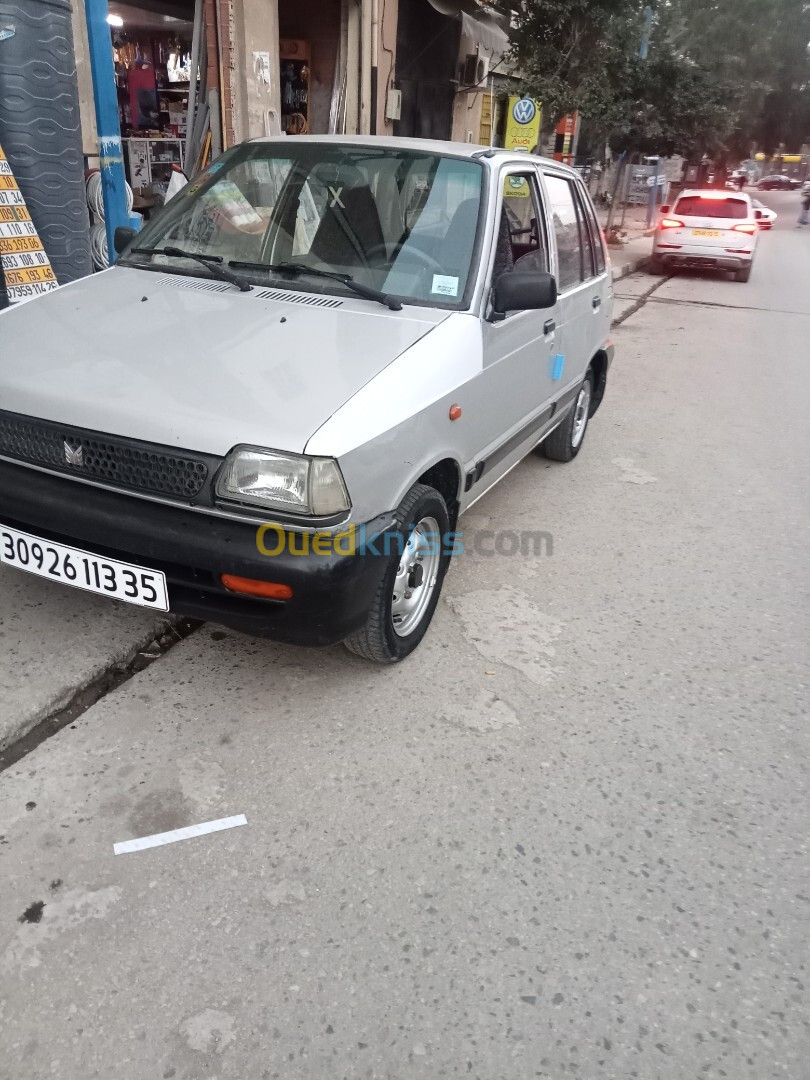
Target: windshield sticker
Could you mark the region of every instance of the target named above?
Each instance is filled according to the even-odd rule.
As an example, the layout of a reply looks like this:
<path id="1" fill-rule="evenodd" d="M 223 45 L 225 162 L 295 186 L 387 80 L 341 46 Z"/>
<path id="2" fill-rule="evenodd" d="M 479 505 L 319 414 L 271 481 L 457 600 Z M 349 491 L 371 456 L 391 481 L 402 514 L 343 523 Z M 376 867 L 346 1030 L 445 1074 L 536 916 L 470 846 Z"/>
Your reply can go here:
<path id="1" fill-rule="evenodd" d="M 432 292 L 437 295 L 456 297 L 458 292 L 459 277 L 451 276 L 433 274 Z"/>

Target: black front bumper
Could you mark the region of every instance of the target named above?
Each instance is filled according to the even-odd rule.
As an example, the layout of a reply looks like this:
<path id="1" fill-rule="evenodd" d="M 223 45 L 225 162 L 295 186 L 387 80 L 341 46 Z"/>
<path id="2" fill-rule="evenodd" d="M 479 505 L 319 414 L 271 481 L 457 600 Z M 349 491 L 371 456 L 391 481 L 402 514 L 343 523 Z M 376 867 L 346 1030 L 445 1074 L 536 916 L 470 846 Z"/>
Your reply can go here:
<path id="1" fill-rule="evenodd" d="M 184 616 L 223 623 L 240 631 L 294 644 L 326 646 L 340 642 L 362 626 L 388 560 L 373 554 L 292 554 L 288 543 L 278 555 L 261 555 L 257 543 L 258 520 L 236 520 L 119 493 L 0 460 L 0 523 L 48 539 L 163 572 L 166 576 L 171 611 Z M 284 601 L 256 598 L 228 591 L 219 581 L 222 573 L 287 585 L 294 591 L 291 600 Z M 365 525 L 364 534 L 370 539 L 391 523 L 391 514 Z M 273 533 L 265 544 L 270 551 L 279 546 Z"/>

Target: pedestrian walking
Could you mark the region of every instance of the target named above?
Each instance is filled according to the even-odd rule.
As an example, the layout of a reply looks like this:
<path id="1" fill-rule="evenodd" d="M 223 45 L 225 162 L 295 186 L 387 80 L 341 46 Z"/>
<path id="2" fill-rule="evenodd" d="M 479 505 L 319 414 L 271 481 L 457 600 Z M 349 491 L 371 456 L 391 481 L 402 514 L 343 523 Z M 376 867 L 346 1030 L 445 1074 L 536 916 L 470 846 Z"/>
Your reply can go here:
<path id="1" fill-rule="evenodd" d="M 810 224 L 810 188 L 802 193 L 802 209 L 797 223 L 799 227 Z"/>

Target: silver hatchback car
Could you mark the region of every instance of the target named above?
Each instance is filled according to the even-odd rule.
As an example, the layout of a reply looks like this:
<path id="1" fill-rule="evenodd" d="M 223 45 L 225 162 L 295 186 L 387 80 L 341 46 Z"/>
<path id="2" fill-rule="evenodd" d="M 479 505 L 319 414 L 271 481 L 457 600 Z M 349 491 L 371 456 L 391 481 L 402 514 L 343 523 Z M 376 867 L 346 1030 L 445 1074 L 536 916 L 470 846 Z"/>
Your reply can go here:
<path id="1" fill-rule="evenodd" d="M 0 560 L 14 567 L 119 600 L 205 619 L 287 642 L 324 646 L 341 641 L 371 661 L 399 661 L 418 645 L 430 623 L 451 557 L 459 548 L 458 517 L 535 447 L 557 462 L 574 459 L 604 394 L 611 357 L 612 282 L 606 249 L 588 193 L 576 172 L 555 161 L 467 145 L 389 138 L 305 137 L 258 140 L 233 147 L 196 178 L 139 234 L 118 230 L 116 267 L 0 314 Z"/>

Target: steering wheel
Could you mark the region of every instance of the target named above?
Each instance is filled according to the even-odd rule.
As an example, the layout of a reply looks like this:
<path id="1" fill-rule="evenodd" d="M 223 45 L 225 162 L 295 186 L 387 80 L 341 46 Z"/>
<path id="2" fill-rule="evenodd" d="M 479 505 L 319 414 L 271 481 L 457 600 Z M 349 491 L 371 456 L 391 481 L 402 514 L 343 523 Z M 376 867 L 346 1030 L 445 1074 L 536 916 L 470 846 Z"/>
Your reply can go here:
<path id="1" fill-rule="evenodd" d="M 446 268 L 439 264 L 437 260 L 419 248 L 400 246 L 396 248 L 393 256 L 389 256 L 386 244 L 377 244 L 366 252 L 367 262 L 372 263 L 376 255 L 383 255 L 387 261 L 390 257 L 392 262 L 399 262 L 400 257 L 404 260 L 411 258 L 422 265 L 418 268 L 422 271 L 431 271 L 442 275 L 446 272 Z"/>

